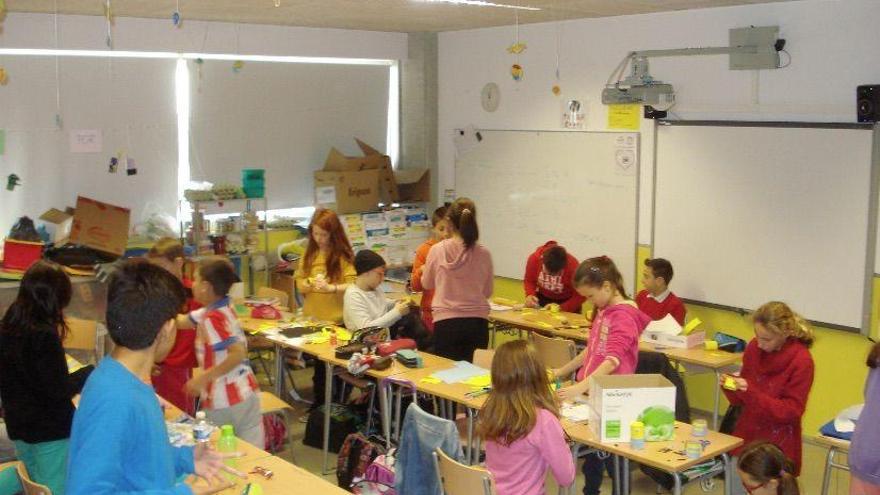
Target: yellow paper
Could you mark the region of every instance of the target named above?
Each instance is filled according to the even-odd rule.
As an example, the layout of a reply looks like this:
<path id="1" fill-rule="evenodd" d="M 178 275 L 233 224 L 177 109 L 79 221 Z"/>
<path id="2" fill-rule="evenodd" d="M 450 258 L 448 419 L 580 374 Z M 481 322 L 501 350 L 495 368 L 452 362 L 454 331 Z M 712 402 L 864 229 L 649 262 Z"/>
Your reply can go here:
<path id="1" fill-rule="evenodd" d="M 700 319 L 695 317 L 691 321 L 687 323 L 683 329 L 683 333 L 684 335 L 688 335 L 698 326 L 703 322 Z"/>
<path id="2" fill-rule="evenodd" d="M 73 357 L 66 353 L 66 360 L 69 373 L 73 373 L 78 370 L 85 366 Z"/>
<path id="3" fill-rule="evenodd" d="M 322 328 L 321 333 L 329 339 L 331 332 L 335 329 L 337 340 L 342 341 L 350 341 L 352 337 L 352 333 L 348 330 L 343 327 L 334 326 L 330 327 L 326 327 Z"/>
<path id="4" fill-rule="evenodd" d="M 486 374 L 486 375 L 475 376 L 468 379 L 463 382 L 468 385 L 475 388 L 482 388 L 487 387 L 491 385 L 491 380 L 490 375 Z"/>
<path id="5" fill-rule="evenodd" d="M 608 110 L 608 117 L 607 128 L 612 129 L 640 130 L 641 110 L 642 106 L 637 104 L 614 104 L 607 106 Z"/>
<path id="6" fill-rule="evenodd" d="M 431 375 L 432 376 L 427 376 L 420 379 L 420 383 L 434 384 L 438 384 L 442 383 L 442 380 Z"/>

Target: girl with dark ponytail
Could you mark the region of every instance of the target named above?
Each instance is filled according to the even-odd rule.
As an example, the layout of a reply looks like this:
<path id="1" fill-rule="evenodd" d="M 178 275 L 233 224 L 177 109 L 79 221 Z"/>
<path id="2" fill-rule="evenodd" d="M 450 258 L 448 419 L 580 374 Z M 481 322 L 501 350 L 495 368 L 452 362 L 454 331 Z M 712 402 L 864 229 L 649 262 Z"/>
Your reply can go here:
<path id="1" fill-rule="evenodd" d="M 491 256 L 488 250 L 478 243 L 479 233 L 476 207 L 472 200 L 460 197 L 448 207 L 447 216 L 451 237 L 440 242 L 431 247 L 421 275 L 421 284 L 424 289 L 435 291 L 431 309 L 434 323 L 435 353 L 449 359 L 472 361 L 474 349 L 488 346 L 488 323 L 489 305 L 487 301 L 493 290 L 493 269 Z"/>
<path id="2" fill-rule="evenodd" d="M 763 441 L 747 445 L 740 453 L 737 466 L 737 473 L 741 481 L 741 488 L 751 495 L 799 495 L 800 491 L 794 471 L 794 463 L 784 455 L 782 451 L 770 442 Z M 740 487 L 734 486 L 735 494 Z"/>

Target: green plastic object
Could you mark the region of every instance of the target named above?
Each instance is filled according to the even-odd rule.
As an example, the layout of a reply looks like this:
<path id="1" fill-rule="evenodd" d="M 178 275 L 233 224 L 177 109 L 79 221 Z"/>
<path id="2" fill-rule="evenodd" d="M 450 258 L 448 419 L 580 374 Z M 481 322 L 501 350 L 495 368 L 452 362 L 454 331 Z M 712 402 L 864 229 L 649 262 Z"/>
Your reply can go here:
<path id="1" fill-rule="evenodd" d="M 671 440 L 674 434 L 674 425 L 675 417 L 674 412 L 667 407 L 663 406 L 653 406 L 645 409 L 637 420 L 644 423 L 645 431 L 645 440 L 649 442 Z"/>
<path id="2" fill-rule="evenodd" d="M 237 451 L 237 439 L 235 436 L 233 425 L 226 424 L 221 426 L 221 433 L 217 443 L 217 451 L 221 453 L 233 453 Z M 233 469 L 237 469 L 237 459 L 233 458 L 223 460 L 225 464 Z M 228 473 L 227 472 L 227 477 L 234 481 L 234 476 Z"/>

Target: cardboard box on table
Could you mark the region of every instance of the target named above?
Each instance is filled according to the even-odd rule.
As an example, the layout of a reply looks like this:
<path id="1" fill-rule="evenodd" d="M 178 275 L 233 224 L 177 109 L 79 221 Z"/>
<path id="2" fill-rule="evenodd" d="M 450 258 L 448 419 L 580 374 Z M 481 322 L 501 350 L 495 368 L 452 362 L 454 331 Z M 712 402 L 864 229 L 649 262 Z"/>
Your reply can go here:
<path id="1" fill-rule="evenodd" d="M 128 240 L 130 216 L 130 209 L 104 203 L 96 200 L 79 196 L 76 203 L 70 236 L 70 243 L 84 245 L 93 249 L 118 256 L 122 256 L 125 252 Z"/>
<path id="2" fill-rule="evenodd" d="M 38 218 L 43 221 L 50 227 L 51 240 L 57 247 L 66 244 L 69 240 L 73 222 L 74 214 L 74 210 L 68 207 L 64 211 L 54 208 L 49 209 Z"/>
<path id="3" fill-rule="evenodd" d="M 610 375 L 591 378 L 589 397 L 590 413 L 589 424 L 601 442 L 630 442 L 630 424 L 638 420 L 645 423 L 645 441 L 670 440 L 674 434 L 674 426 L 676 390 L 673 384 L 660 374 L 639 374 L 637 375 Z"/>
<path id="4" fill-rule="evenodd" d="M 399 197 L 390 159 L 365 143 L 355 139 L 364 156 L 352 157 L 344 155 L 332 147 L 325 162 L 323 170 L 315 172 L 315 185 L 316 205 L 332 209 L 340 214 L 361 212 L 375 210 L 379 201 L 388 204 L 398 201 Z"/>

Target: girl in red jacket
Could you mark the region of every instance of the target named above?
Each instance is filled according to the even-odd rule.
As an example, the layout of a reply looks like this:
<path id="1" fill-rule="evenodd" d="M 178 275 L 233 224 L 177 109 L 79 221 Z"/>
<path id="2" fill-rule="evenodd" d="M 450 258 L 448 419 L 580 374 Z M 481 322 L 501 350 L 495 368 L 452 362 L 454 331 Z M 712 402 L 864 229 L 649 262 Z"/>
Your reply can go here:
<path id="1" fill-rule="evenodd" d="M 812 330 L 803 319 L 782 302 L 769 302 L 760 307 L 753 315 L 755 338 L 750 341 L 743 356 L 743 368 L 738 376 L 725 375 L 721 376 L 721 385 L 731 405 L 742 405 L 742 411 L 732 435 L 743 438 L 746 444 L 762 440 L 771 442 L 780 448 L 787 458 L 794 462 L 794 476 L 799 475 L 801 463 L 801 420 L 814 376 L 814 365 L 809 349 L 814 339 Z"/>

